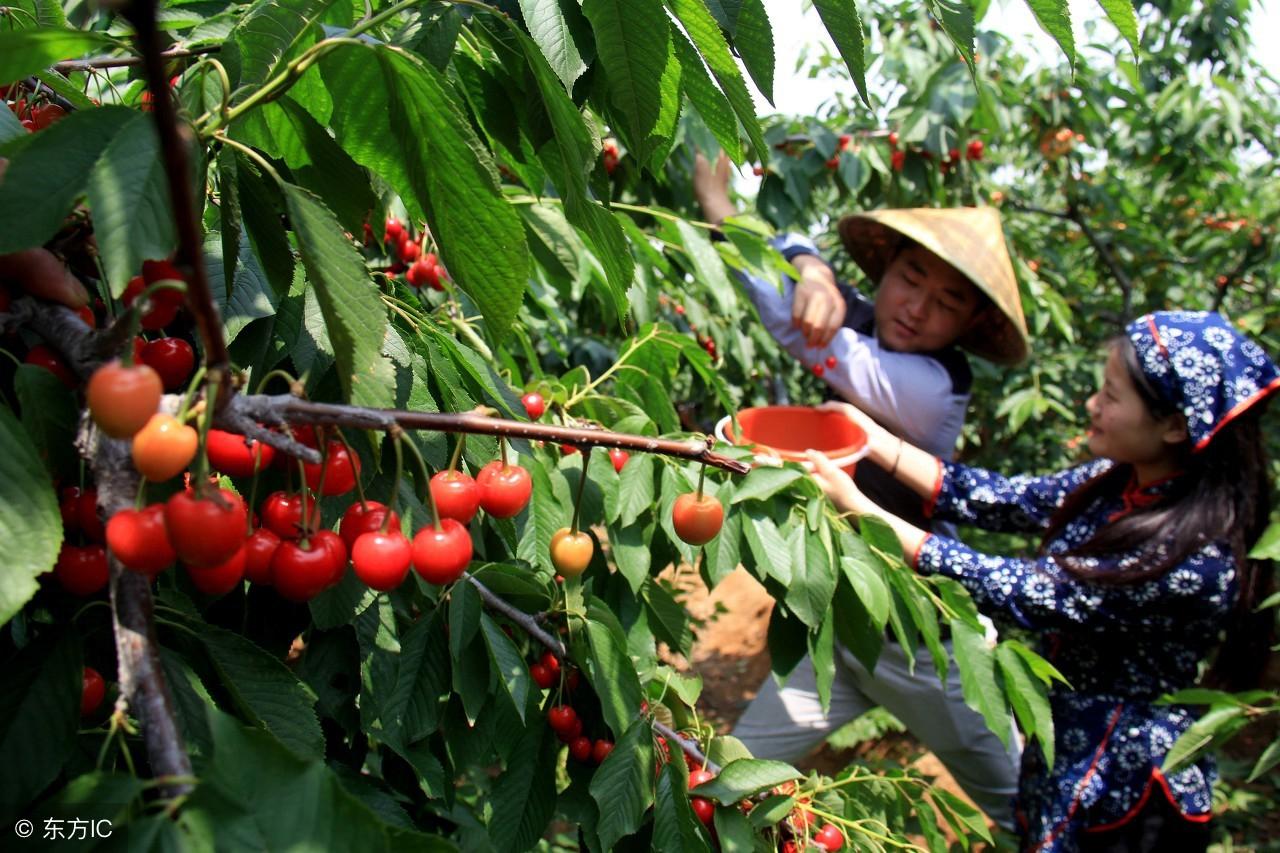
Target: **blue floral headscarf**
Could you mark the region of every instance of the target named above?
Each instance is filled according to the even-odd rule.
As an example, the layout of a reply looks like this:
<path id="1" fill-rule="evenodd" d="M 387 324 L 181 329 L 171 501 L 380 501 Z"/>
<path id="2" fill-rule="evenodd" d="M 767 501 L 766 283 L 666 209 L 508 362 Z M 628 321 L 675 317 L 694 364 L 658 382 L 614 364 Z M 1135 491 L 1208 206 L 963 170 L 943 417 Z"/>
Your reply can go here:
<path id="1" fill-rule="evenodd" d="M 1185 415 L 1191 440 L 1196 451 L 1203 449 L 1223 426 L 1280 387 L 1280 370 L 1260 346 L 1234 329 L 1223 316 L 1215 312 L 1167 311 L 1144 315 L 1126 326 L 1126 335 L 1135 348 L 1144 374 L 1160 397 Z"/>

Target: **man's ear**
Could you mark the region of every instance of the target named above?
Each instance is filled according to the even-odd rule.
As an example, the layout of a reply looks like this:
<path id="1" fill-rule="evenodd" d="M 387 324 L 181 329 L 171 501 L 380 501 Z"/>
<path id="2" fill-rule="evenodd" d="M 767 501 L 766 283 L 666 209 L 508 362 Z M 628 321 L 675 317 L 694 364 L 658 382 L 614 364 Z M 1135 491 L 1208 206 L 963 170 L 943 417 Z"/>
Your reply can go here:
<path id="1" fill-rule="evenodd" d="M 1163 418 L 1161 437 L 1166 444 L 1176 446 L 1189 441 L 1189 432 L 1185 416 L 1180 413 L 1176 413 Z"/>

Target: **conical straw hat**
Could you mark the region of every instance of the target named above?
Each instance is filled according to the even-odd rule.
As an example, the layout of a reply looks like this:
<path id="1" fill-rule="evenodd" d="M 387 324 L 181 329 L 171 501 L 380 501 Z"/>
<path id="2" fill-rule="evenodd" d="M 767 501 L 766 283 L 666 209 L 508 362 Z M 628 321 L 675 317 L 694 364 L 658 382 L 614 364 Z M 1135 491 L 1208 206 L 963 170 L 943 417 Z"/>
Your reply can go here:
<path id="1" fill-rule="evenodd" d="M 990 298 L 998 310 L 998 319 L 974 328 L 958 341 L 959 345 L 978 356 L 999 364 L 1012 365 L 1024 360 L 1029 350 L 1028 336 L 1018 288 L 997 210 L 991 207 L 938 209 L 926 208 L 881 210 L 848 215 L 840 220 L 838 229 L 846 250 L 873 281 L 879 282 L 897 252 L 898 246 L 905 235 L 957 269 Z"/>

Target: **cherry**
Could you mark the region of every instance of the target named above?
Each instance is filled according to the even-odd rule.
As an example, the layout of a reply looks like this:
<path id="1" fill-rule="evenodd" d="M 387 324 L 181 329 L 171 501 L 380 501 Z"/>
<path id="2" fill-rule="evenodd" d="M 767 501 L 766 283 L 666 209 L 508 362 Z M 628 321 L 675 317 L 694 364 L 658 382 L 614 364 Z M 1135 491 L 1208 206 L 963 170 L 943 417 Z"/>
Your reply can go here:
<path id="1" fill-rule="evenodd" d="M 254 475 L 256 458 L 259 471 L 267 468 L 275 458 L 275 449 L 266 444 L 239 434 L 211 428 L 207 433 L 206 448 L 210 465 L 222 473 L 235 477 L 248 477 Z"/>
<path id="2" fill-rule="evenodd" d="M 410 267 L 406 275 L 406 279 L 410 285 L 416 288 L 420 288 L 426 284 L 438 290 L 439 278 L 436 268 L 427 264 L 424 260 L 418 259 Z"/>
<path id="3" fill-rule="evenodd" d="M 186 469 L 194 457 L 198 448 L 198 434 L 193 427 L 185 425 L 167 413 L 156 412 L 134 436 L 131 448 L 131 455 L 135 466 L 145 479 L 154 482 L 161 482 L 174 477 Z"/>
<path id="4" fill-rule="evenodd" d="M 63 588 L 74 595 L 83 596 L 92 595 L 105 587 L 109 579 L 109 569 L 105 547 L 100 545 L 76 546 L 64 543 L 59 553 L 54 569 L 55 577 Z"/>
<path id="5" fill-rule="evenodd" d="M 530 676 L 540 689 L 548 689 L 555 684 L 556 678 L 554 673 L 541 663 L 534 663 L 530 668 Z"/>
<path id="6" fill-rule="evenodd" d="M 570 731 L 578 719 L 576 711 L 569 705 L 558 705 L 548 709 L 547 716 L 549 726 L 558 733 L 564 733 Z"/>
<path id="7" fill-rule="evenodd" d="M 816 363 L 811 366 L 811 370 L 814 376 L 819 377 L 823 376 L 824 371 L 824 366 L 820 363 Z"/>
<path id="8" fill-rule="evenodd" d="M 570 753 L 575 760 L 584 763 L 588 762 L 591 758 L 593 745 L 589 738 L 581 735 L 573 739 L 569 746 Z"/>
<path id="9" fill-rule="evenodd" d="M 715 806 L 712 802 L 701 797 L 691 797 L 690 804 L 698 819 L 705 825 L 709 826 L 713 823 Z"/>
<path id="10" fill-rule="evenodd" d="M 579 449 L 574 445 L 565 443 L 559 445 L 562 454 L 567 456 L 579 452 Z"/>
<path id="11" fill-rule="evenodd" d="M 397 527 L 385 533 L 376 530 L 359 535 L 352 549 L 352 564 L 357 577 L 370 588 L 385 592 L 396 588 L 405 580 L 411 563 L 412 545 Z"/>
<path id="12" fill-rule="evenodd" d="M 415 263 L 419 258 L 421 251 L 419 244 L 407 237 L 401 241 L 399 248 L 399 256 L 402 263 L 409 264 Z"/>
<path id="13" fill-rule="evenodd" d="M 327 457 L 323 463 L 305 463 L 304 468 L 306 483 L 314 491 L 318 491 L 323 496 L 334 496 L 344 494 L 352 490 L 359 476 L 361 466 L 359 457 L 351 454 L 342 442 L 332 439 L 328 444 Z M 323 470 L 323 489 L 319 488 Z"/>
<path id="14" fill-rule="evenodd" d="M 846 150 L 851 147 L 853 138 L 851 134 L 841 134 L 838 139 L 838 144 L 839 150 Z"/>
<path id="15" fill-rule="evenodd" d="M 94 668 L 85 666 L 82 672 L 82 693 L 80 707 L 80 717 L 87 717 L 93 714 L 99 707 L 104 699 L 106 686 L 103 677 Z"/>
<path id="16" fill-rule="evenodd" d="M 100 543 L 105 542 L 105 530 L 104 525 L 98 513 L 97 502 L 97 494 L 95 489 L 87 489 L 80 493 L 77 500 L 76 511 L 79 528 L 87 539 Z"/>
<path id="17" fill-rule="evenodd" d="M 28 364 L 46 369 L 56 377 L 68 388 L 75 388 L 79 383 L 77 377 L 56 352 L 42 344 L 32 346 L 23 360 Z"/>
<path id="18" fill-rule="evenodd" d="M 526 410 L 528 417 L 532 420 L 537 420 L 541 417 L 545 410 L 545 402 L 542 396 L 534 391 L 523 396 L 521 400 Z"/>
<path id="19" fill-rule="evenodd" d="M 158 330 L 172 323 L 175 319 L 182 305 L 183 294 L 176 290 L 166 288 L 154 292 L 148 297 L 149 307 L 139 320 L 143 329 Z M 160 277 L 154 278 L 148 277 L 148 265 L 156 262 L 148 261 L 143 264 L 144 274 L 131 279 L 121 297 L 125 306 L 131 306 L 149 285 L 157 281 L 169 279 L 182 280 L 171 265 L 165 264 L 169 271 L 154 267 L 150 268 L 151 275 Z"/>
<path id="20" fill-rule="evenodd" d="M 845 840 L 843 834 L 836 825 L 827 823 L 813 835 L 813 842 L 817 845 L 830 853 L 839 850 L 843 847 Z"/>
<path id="21" fill-rule="evenodd" d="M 715 778 L 715 774 L 708 771 L 704 768 L 698 768 L 691 771 L 688 778 L 688 786 L 691 790 L 696 787 Z"/>
<path id="22" fill-rule="evenodd" d="M 60 106 L 56 104 L 47 104 L 41 107 L 32 110 L 32 119 L 36 129 L 39 130 L 46 128 L 53 123 L 66 115 L 66 111 Z"/>
<path id="23" fill-rule="evenodd" d="M 84 305 L 74 311 L 80 319 L 91 329 L 96 328 L 97 321 L 92 308 L 88 305 Z"/>
<path id="24" fill-rule="evenodd" d="M 307 501 L 310 518 L 310 532 L 314 532 L 319 526 L 319 511 L 315 504 L 314 499 L 304 493 L 291 494 L 278 490 L 269 495 L 264 501 L 260 508 L 262 524 L 282 540 L 297 540 L 302 534 L 303 501 Z"/>
<path id="25" fill-rule="evenodd" d="M 65 533 L 69 534 L 79 530 L 80 526 L 78 514 L 78 507 L 81 491 L 79 487 L 72 486 L 63 489 L 60 496 L 59 510 Z"/>
<path id="26" fill-rule="evenodd" d="M 830 355 L 825 359 L 825 364 L 827 369 L 833 369 L 837 366 L 838 362 L 836 355 Z"/>
<path id="27" fill-rule="evenodd" d="M 619 448 L 609 448 L 609 457 L 616 472 L 620 474 L 623 468 L 629 459 L 629 454 L 625 451 Z"/>
<path id="28" fill-rule="evenodd" d="M 253 532 L 242 546 L 245 552 L 245 578 L 254 584 L 267 585 L 271 584 L 271 561 L 282 540 L 268 528 L 260 527 Z"/>
<path id="29" fill-rule="evenodd" d="M 903 170 L 906 160 L 906 152 L 901 150 L 895 150 L 891 155 L 891 167 L 893 171 L 899 172 Z"/>
<path id="30" fill-rule="evenodd" d="M 298 602 L 309 601 L 325 589 L 333 573 L 331 554 L 326 546 L 313 540 L 304 540 L 300 542 L 282 541 L 277 548 L 270 563 L 271 582 L 283 597 Z"/>
<path id="31" fill-rule="evenodd" d="M 340 537 L 335 533 L 329 530 L 319 530 L 310 537 L 314 547 L 318 547 L 328 552 L 330 573 L 326 587 L 335 585 L 341 581 L 345 573 L 348 557 L 348 550 Z"/>
<path id="32" fill-rule="evenodd" d="M 837 154 L 827 160 L 825 164 L 827 168 L 833 170 L 839 167 L 840 161 L 840 156 Z"/>
<path id="33" fill-rule="evenodd" d="M 427 253 L 421 260 L 423 268 L 422 275 L 425 283 L 436 291 L 443 291 L 442 279 L 447 277 L 447 273 L 439 263 L 435 253 Z"/>
<path id="34" fill-rule="evenodd" d="M 206 595 L 213 596 L 220 596 L 235 588 L 244 579 L 247 558 L 245 546 L 243 544 L 226 560 L 214 566 L 205 567 L 187 566 L 189 576 L 196 588 Z"/>
<path id="35" fill-rule="evenodd" d="M 550 544 L 550 555 L 552 563 L 557 572 L 566 577 L 576 577 L 581 575 L 587 568 L 594 553 L 594 543 L 589 534 L 583 531 L 573 532 L 570 528 L 566 527 L 558 530 L 552 537 Z"/>
<path id="36" fill-rule="evenodd" d="M 173 563 L 177 555 L 168 541 L 164 518 L 164 504 L 156 503 L 139 510 L 129 508 L 118 511 L 106 524 L 106 538 L 109 549 L 126 568 L 152 578 Z"/>
<path id="37" fill-rule="evenodd" d="M 471 560 L 473 548 L 469 532 L 457 521 L 450 518 L 441 518 L 439 530 L 435 525 L 429 524 L 420 529 L 413 539 L 412 548 L 412 564 L 421 577 L 429 583 L 438 584 L 451 583 L 461 577 Z"/>
<path id="38" fill-rule="evenodd" d="M 593 744 L 592 755 L 593 760 L 597 765 L 602 764 L 609 754 L 613 751 L 615 744 L 609 740 L 599 739 Z"/>
<path id="39" fill-rule="evenodd" d="M 384 237 L 383 242 L 392 245 L 398 245 L 405 232 L 403 224 L 395 217 L 388 217 L 385 224 Z"/>
<path id="40" fill-rule="evenodd" d="M 975 139 L 968 142 L 966 154 L 969 160 L 974 161 L 979 161 L 983 159 L 985 145 L 981 139 Z"/>
<path id="41" fill-rule="evenodd" d="M 159 376 L 153 369 L 145 365 L 124 366 L 118 359 L 100 366 L 90 378 L 86 393 L 88 407 L 95 422 L 103 432 L 114 438 L 123 439 L 130 438 L 143 427 L 159 407 L 163 389 Z"/>
<path id="42" fill-rule="evenodd" d="M 752 167 L 753 175 L 758 176 L 762 176 L 766 173 L 766 169 L 763 167 L 758 165 Z"/>
<path id="43" fill-rule="evenodd" d="M 539 662 L 551 672 L 554 674 L 559 674 L 561 667 L 561 663 L 554 653 L 549 650 L 543 653 Z"/>
<path id="44" fill-rule="evenodd" d="M 229 560 L 242 545 L 245 538 L 247 515 L 245 505 L 240 497 L 227 489 L 219 489 L 220 500 L 200 497 L 190 491 L 179 492 L 170 497 L 165 506 L 165 519 L 169 540 L 180 559 L 189 566 L 202 567 L 219 566 Z"/>
<path id="45" fill-rule="evenodd" d="M 685 493 L 677 498 L 673 507 L 672 521 L 677 535 L 688 544 L 699 546 L 711 541 L 719 532 L 723 523 L 724 511 L 719 501 L 707 493 L 700 496 L 694 493 Z"/>
<path id="46" fill-rule="evenodd" d="M 570 744 L 581 735 L 584 729 L 584 724 L 580 718 L 575 718 L 567 731 L 558 733 L 558 737 L 564 744 Z"/>
<path id="47" fill-rule="evenodd" d="M 947 158 L 951 163 L 955 163 L 959 161 L 961 157 L 960 149 L 955 148 L 949 149 Z"/>
<path id="48" fill-rule="evenodd" d="M 353 551 L 357 538 L 366 533 L 380 531 L 388 515 L 390 519 L 387 525 L 388 531 L 399 531 L 401 526 L 398 514 L 389 510 L 387 506 L 377 501 L 368 500 L 363 503 L 356 501 L 344 513 L 339 525 L 339 534 L 349 551 Z"/>
<path id="49" fill-rule="evenodd" d="M 444 470 L 434 475 L 430 481 L 430 491 L 440 517 L 454 519 L 465 525 L 473 519 L 480 506 L 481 490 L 474 479 L 465 473 L 457 470 Z"/>
<path id="50" fill-rule="evenodd" d="M 497 518 L 510 518 L 519 514 L 528 503 L 532 490 L 532 481 L 529 472 L 519 465 L 503 465 L 502 461 L 495 460 L 485 465 L 477 475 L 476 482 L 480 492 L 479 504 L 490 515 Z"/>
<path id="51" fill-rule="evenodd" d="M 174 391 L 184 386 L 191 375 L 194 367 L 195 358 L 192 346 L 185 340 L 173 337 L 165 337 L 146 343 L 140 354 L 140 360 L 155 370 L 160 377 L 165 391 Z"/>

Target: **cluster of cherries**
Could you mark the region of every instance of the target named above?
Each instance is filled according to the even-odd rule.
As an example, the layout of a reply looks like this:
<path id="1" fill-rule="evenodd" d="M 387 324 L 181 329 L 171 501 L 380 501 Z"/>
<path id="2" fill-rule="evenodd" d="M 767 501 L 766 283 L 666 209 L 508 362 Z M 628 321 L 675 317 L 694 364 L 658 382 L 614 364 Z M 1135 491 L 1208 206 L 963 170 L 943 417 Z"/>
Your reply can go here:
<path id="1" fill-rule="evenodd" d="M 16 100 L 6 101 L 8 107 L 19 120 L 28 133 L 33 133 L 46 128 L 67 115 L 63 107 L 54 103 L 41 103 L 29 100 L 23 96 L 18 96 Z M 0 99 L 8 99 L 11 94 L 18 94 L 18 84 L 0 86 Z"/>
<path id="2" fill-rule="evenodd" d="M 968 142 L 963 155 L 959 148 L 952 148 L 940 164 L 940 171 L 945 175 L 958 166 L 962 159 L 967 159 L 971 161 L 980 161 L 984 158 L 985 146 L 981 139 L 973 139 Z M 898 148 L 899 136 L 896 131 L 891 131 L 888 135 L 888 143 L 893 150 L 891 154 L 891 168 L 895 171 L 902 171 L 906 163 L 907 151 Z M 920 156 L 927 160 L 932 159 L 932 153 L 926 150 L 920 150 Z"/>
<path id="3" fill-rule="evenodd" d="M 397 274 L 404 273 L 407 283 L 416 288 L 427 286 L 438 291 L 444 291 L 443 281 L 449 277 L 435 253 L 422 251 L 422 236 L 414 238 L 409 228 L 393 215 L 386 220 L 382 243 L 396 259 L 385 273 L 389 279 L 394 279 Z M 373 243 L 373 233 L 371 227 L 364 223 L 366 245 Z"/>
<path id="4" fill-rule="evenodd" d="M 853 138 L 851 134 L 841 134 L 838 139 L 837 149 L 835 154 L 825 162 L 828 169 L 834 170 L 839 167 L 841 153 L 851 148 L 853 144 Z"/>

